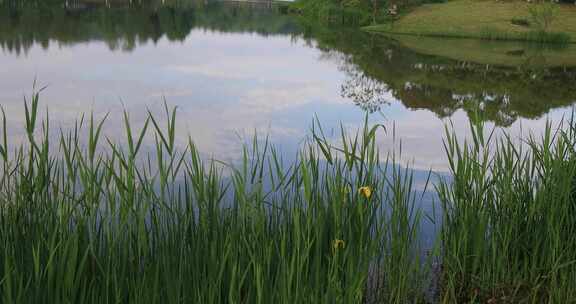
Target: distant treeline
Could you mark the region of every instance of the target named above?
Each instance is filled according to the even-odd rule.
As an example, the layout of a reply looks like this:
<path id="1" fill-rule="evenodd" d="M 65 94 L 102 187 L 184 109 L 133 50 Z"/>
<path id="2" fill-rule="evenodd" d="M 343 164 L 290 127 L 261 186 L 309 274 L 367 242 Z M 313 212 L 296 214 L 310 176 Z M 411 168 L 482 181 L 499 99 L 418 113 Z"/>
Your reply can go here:
<path id="1" fill-rule="evenodd" d="M 448 0 L 296 0 L 292 6 L 295 11 L 307 16 L 312 17 L 325 23 L 352 26 L 361 26 L 386 23 L 394 19 L 403 11 L 425 4 L 446 2 Z M 575 0 L 557 0 L 553 2 L 568 3 L 573 4 Z"/>
<path id="2" fill-rule="evenodd" d="M 297 23 L 290 16 L 281 13 L 282 8 L 278 6 L 263 6 L 256 9 L 254 4 L 244 3 L 187 1 L 161 4 L 157 1 L 135 1 L 128 5 L 125 1 L 112 1 L 107 6 L 105 1 L 74 1 L 72 2 L 54 1 L 50 4 L 40 1 L 7 1 L 0 5 L 0 47 L 11 52 L 19 53 L 24 52 L 36 43 L 47 48 L 52 40 L 62 44 L 70 44 L 93 40 L 104 40 L 111 49 L 132 50 L 139 43 L 150 41 L 156 42 L 163 37 L 172 40 L 184 40 L 193 28 L 209 30 L 231 32 L 254 32 L 262 35 L 287 34 L 298 31 Z"/>
<path id="3" fill-rule="evenodd" d="M 445 0 L 297 0 L 293 6 L 295 10 L 302 14 L 319 20 L 325 23 L 357 26 L 384 23 L 395 17 L 402 9 L 428 3 L 445 2 Z"/>

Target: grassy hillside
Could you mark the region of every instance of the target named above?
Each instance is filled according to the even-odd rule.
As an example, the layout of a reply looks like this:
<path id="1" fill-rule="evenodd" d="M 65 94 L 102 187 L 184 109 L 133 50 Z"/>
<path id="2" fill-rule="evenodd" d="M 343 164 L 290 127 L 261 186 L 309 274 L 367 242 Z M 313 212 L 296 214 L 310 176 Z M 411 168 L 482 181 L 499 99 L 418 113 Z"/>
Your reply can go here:
<path id="1" fill-rule="evenodd" d="M 435 36 L 485 38 L 487 30 L 506 34 L 509 38 L 519 37 L 535 30 L 533 25 L 526 26 L 516 25 L 510 22 L 514 19 L 522 19 L 530 21 L 529 7 L 537 5 L 519 1 L 508 2 L 488 1 L 457 0 L 439 4 L 428 4 L 418 7 L 392 24 L 379 25 L 366 27 L 367 30 L 381 32 Z M 576 6 L 565 4 L 559 6 L 557 17 L 549 29 L 552 32 L 561 32 L 567 34 L 572 42 L 576 42 Z"/>

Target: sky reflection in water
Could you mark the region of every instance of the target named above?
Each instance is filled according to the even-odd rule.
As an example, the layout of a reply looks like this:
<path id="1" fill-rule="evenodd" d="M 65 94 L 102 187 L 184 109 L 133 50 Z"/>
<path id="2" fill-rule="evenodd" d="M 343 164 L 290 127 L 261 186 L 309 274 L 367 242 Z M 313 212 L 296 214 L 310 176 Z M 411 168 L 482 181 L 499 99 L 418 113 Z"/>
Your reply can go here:
<path id="1" fill-rule="evenodd" d="M 22 96 L 30 93 L 34 77 L 42 85 L 48 86 L 41 96 L 41 104 L 49 108 L 53 126 L 69 127 L 82 112 L 95 111 L 97 118 L 111 112 L 103 132 L 110 137 L 119 136 L 122 128 L 121 109 L 127 109 L 136 126 L 145 119 L 147 109 L 160 114 L 163 96 L 170 105 L 178 106 L 179 140 L 184 143 L 188 131 L 203 154 L 230 161 L 238 159 L 242 143 L 257 130 L 259 134 L 268 134 L 286 155 L 293 154 L 309 131 L 313 117 L 317 115 L 326 130 L 337 130 L 340 122 L 352 129 L 362 124 L 365 108 L 379 110 L 370 115 L 370 121 L 387 124 L 389 134 L 380 136 L 378 140 L 383 154 L 399 145 L 392 142 L 392 125 L 402 144 L 403 160 L 412 161 L 414 167 L 422 169 L 447 170 L 442 145 L 445 124 L 450 118 L 461 135 L 467 134 L 469 109 L 464 102 L 458 105 L 452 100 L 447 114 L 438 115 L 446 109 L 436 110 L 414 103 L 420 97 L 411 95 L 413 85 L 429 88 L 429 83 L 421 84 L 398 77 L 401 84 L 386 81 L 386 76 L 379 77 L 379 72 L 387 70 L 386 60 L 387 52 L 398 51 L 398 47 L 380 50 L 378 46 L 371 46 L 371 57 L 358 64 L 358 54 L 346 52 L 346 47 L 327 49 L 325 43 L 301 34 L 263 35 L 247 32 L 212 31 L 197 27 L 192 29 L 181 41 L 170 40 L 164 36 L 155 42 L 147 40 L 128 50 L 111 49 L 110 44 L 96 38 L 70 43 L 63 43 L 54 37 L 47 48 L 34 43 L 23 52 L 10 51 L 5 46 L 0 56 L 0 102 L 6 109 L 11 138 L 22 137 L 24 120 Z M 544 127 L 546 119 L 558 121 L 571 111 L 570 103 L 576 101 L 574 90 L 567 85 L 566 90 L 558 93 L 563 101 L 533 115 L 525 115 L 517 109 L 511 111 L 513 119 L 506 117 L 497 124 L 508 126 L 515 135 L 521 128 L 539 133 Z M 492 98 L 483 87 L 475 89 L 484 93 L 484 101 L 494 99 L 509 108 L 506 98 Z M 458 64 L 426 57 L 429 66 Z M 419 91 L 423 99 L 439 90 L 435 88 Z M 418 67 L 420 57 L 416 56 L 407 66 L 411 68 Z M 375 103 L 375 107 L 355 105 L 359 101 L 366 104 Z M 358 97 L 359 92 L 367 92 L 363 86 L 369 87 L 367 96 Z M 455 91 L 445 90 L 450 98 L 455 99 Z M 433 71 L 424 73 L 429 77 L 436 77 Z M 401 67 L 405 71 L 416 73 Z"/>

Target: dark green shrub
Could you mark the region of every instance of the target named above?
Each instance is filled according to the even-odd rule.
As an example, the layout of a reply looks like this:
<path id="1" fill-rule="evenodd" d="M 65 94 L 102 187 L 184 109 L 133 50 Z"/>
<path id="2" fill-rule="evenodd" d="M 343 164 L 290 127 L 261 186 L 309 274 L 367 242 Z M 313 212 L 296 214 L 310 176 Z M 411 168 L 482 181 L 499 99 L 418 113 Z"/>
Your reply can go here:
<path id="1" fill-rule="evenodd" d="M 511 19 L 511 24 L 521 26 L 529 27 L 530 25 L 530 21 L 524 18 L 523 18 L 516 17 Z"/>

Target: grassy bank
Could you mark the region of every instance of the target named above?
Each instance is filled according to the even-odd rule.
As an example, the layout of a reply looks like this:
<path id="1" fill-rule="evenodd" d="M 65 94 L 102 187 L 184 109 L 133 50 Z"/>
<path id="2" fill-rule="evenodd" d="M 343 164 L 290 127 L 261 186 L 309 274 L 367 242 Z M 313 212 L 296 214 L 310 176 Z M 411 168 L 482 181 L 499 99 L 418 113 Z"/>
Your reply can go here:
<path id="1" fill-rule="evenodd" d="M 501 301 L 505 303 L 569 303 L 576 296 L 576 248 L 572 238 L 576 229 L 576 141 L 575 124 L 562 125 L 558 132 L 549 128 L 542 139 L 529 139 L 525 151 L 506 137 L 493 146 L 481 123 L 472 123 L 473 141 L 459 144 L 452 129 L 448 127 L 445 144 L 454 179 L 436 184 L 444 218 L 439 249 L 427 260 L 420 252 L 417 227 L 426 215 L 419 211 L 410 173 L 393 165 L 395 158 L 381 159 L 374 139 L 384 126 L 365 126 L 352 136 L 343 130 L 338 140 L 326 138 L 318 122 L 314 123 L 310 141 L 295 160 L 287 165 L 265 138 L 246 147 L 241 164 L 228 165 L 218 161 L 203 161 L 192 141 L 182 150 L 175 145 L 175 111 L 166 107 L 166 115 L 161 120 L 150 114 L 142 130 L 131 129 L 129 115 L 125 113 L 125 137 L 123 146 L 103 136 L 100 131 L 105 120 L 81 119 L 70 132 L 62 131 L 57 139 L 49 137 L 49 120 L 40 121 L 37 95 L 26 105 L 25 132 L 29 143 L 18 147 L 7 141 L 5 118 L 0 141 L 0 303 L 420 303 L 436 298 L 425 292 L 434 277 L 440 302 L 453 303 Z M 155 140 L 154 154 L 141 152 L 148 136 Z M 440 263 L 441 267 L 429 267 L 432 260 Z"/>
<path id="2" fill-rule="evenodd" d="M 452 59 L 461 62 L 468 62 L 505 67 L 543 68 L 558 67 L 576 67 L 576 44 L 571 44 L 564 46 L 557 46 L 553 44 L 546 45 L 512 41 L 488 41 L 476 39 L 443 38 L 427 37 L 410 35 L 387 34 L 402 46 L 421 54 L 429 55 Z"/>
<path id="3" fill-rule="evenodd" d="M 541 4 L 532 4 L 521 1 L 504 2 L 496 1 L 457 0 L 438 4 L 427 4 L 417 7 L 393 23 L 366 27 L 369 31 L 389 33 L 443 37 L 474 38 L 492 40 L 509 40 L 565 43 L 569 41 L 576 42 L 576 7 L 572 5 L 558 5 L 557 16 L 545 33 L 536 28 L 530 17 L 530 9 L 538 6 Z M 524 25 L 518 25 L 518 20 L 528 23 Z"/>

